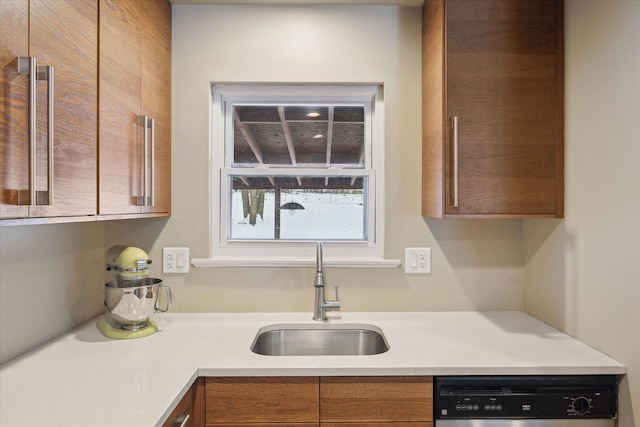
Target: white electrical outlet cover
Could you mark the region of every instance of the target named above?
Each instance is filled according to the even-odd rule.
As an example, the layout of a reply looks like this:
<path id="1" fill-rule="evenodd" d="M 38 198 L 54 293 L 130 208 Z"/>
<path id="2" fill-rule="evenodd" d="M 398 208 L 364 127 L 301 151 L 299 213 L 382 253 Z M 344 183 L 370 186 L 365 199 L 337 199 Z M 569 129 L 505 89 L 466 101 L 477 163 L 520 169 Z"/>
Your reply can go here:
<path id="1" fill-rule="evenodd" d="M 405 273 L 410 274 L 427 274 L 431 273 L 431 252 L 430 248 L 405 248 Z"/>
<path id="2" fill-rule="evenodd" d="M 163 273 L 188 273 L 190 264 L 189 255 L 189 248 L 181 247 L 165 247 L 163 250 L 163 260 L 162 258 Z"/>

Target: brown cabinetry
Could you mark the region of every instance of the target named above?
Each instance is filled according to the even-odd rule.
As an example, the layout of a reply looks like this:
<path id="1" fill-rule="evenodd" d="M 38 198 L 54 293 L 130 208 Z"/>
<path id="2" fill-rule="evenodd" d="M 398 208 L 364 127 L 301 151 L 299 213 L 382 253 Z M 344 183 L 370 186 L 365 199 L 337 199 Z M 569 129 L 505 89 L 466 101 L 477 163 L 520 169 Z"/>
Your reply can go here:
<path id="1" fill-rule="evenodd" d="M 563 2 L 554 0 L 425 0 L 423 11 L 423 215 L 433 217 L 563 217 Z"/>
<path id="2" fill-rule="evenodd" d="M 340 425 L 353 427 L 370 425 L 379 427 L 386 426 L 397 426 L 409 423 L 414 427 L 430 426 L 433 418 L 432 397 L 432 377 L 408 377 L 324 377 L 320 379 L 320 412 L 321 426 L 326 427 Z"/>
<path id="3" fill-rule="evenodd" d="M 397 427 L 409 423 L 416 427 L 431 427 L 433 418 L 432 395 L 432 377 L 236 377 L 206 378 L 205 402 L 207 427 L 224 427 L 244 425 L 290 427 L 333 426 L 352 427 Z"/>
<path id="4" fill-rule="evenodd" d="M 206 420 L 207 426 L 221 426 L 248 423 L 259 423 L 264 426 L 270 423 L 285 423 L 291 426 L 318 426 L 318 413 L 319 389 L 317 377 L 225 377 L 223 378 L 206 378 Z"/>
<path id="5" fill-rule="evenodd" d="M 163 425 L 163 427 L 197 427 L 204 426 L 204 378 L 197 378 L 196 380 L 181 400 Z"/>
<path id="6" fill-rule="evenodd" d="M 0 100 L 0 219 L 10 219 L 43 218 L 83 217 L 92 218 L 96 214 L 97 186 L 97 85 L 98 11 L 97 0 L 78 1 L 72 0 L 1 0 L 0 5 Z"/>
<path id="7" fill-rule="evenodd" d="M 171 193 L 171 6 L 167 0 L 148 1 L 130 0 L 100 0 L 100 65 L 99 106 L 100 121 L 99 128 L 99 215 L 128 216 L 132 217 L 166 215 L 170 213 Z"/>

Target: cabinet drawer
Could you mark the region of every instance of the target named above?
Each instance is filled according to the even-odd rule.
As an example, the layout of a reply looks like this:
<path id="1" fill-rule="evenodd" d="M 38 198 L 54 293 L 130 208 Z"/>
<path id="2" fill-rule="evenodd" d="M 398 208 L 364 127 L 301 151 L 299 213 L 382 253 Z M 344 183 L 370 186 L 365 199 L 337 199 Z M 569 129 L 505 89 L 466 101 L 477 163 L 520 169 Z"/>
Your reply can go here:
<path id="1" fill-rule="evenodd" d="M 208 423 L 205 427 L 238 427 L 244 425 L 247 427 L 318 427 L 318 423 Z M 350 426 L 342 425 L 336 427 L 352 427 Z M 420 426 L 414 426 L 417 427 L 422 427 Z M 380 425 L 376 427 L 381 427 Z"/>
<path id="2" fill-rule="evenodd" d="M 368 426 L 367 422 L 383 422 L 432 421 L 432 377 L 323 377 L 320 381 L 320 418 L 322 423 L 359 422 L 361 426 Z"/>
<path id="3" fill-rule="evenodd" d="M 206 424 L 221 425 L 236 423 L 261 423 L 261 425 L 270 425 L 267 423 L 287 423 L 291 426 L 298 426 L 294 423 L 318 423 L 319 415 L 318 403 L 319 399 L 318 377 L 223 377 L 223 378 L 206 378 Z"/>
<path id="4" fill-rule="evenodd" d="M 367 423 L 321 423 L 319 427 L 408 427 L 406 422 L 369 422 Z M 433 422 L 411 422 L 409 427 L 433 427 Z"/>

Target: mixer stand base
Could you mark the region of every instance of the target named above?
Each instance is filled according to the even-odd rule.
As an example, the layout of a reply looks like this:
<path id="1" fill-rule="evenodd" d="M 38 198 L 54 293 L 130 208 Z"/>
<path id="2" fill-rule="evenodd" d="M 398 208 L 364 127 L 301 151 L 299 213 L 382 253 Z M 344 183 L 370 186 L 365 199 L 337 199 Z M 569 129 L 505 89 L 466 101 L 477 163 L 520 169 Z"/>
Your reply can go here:
<path id="1" fill-rule="evenodd" d="M 105 316 L 101 316 L 96 323 L 97 329 L 106 337 L 116 339 L 130 339 L 146 337 L 158 331 L 158 327 L 156 323 L 149 319 L 147 327 L 133 331 L 124 329 L 114 326 L 105 319 Z"/>

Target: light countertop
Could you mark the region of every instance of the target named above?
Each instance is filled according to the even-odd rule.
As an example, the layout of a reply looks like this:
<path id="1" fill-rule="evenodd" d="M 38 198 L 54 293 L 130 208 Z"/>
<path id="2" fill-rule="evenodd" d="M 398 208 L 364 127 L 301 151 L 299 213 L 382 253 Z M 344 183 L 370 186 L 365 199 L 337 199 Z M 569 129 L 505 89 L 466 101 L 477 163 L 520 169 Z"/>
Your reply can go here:
<path id="1" fill-rule="evenodd" d="M 538 320 L 521 312 L 412 312 L 408 313 L 344 313 L 331 323 L 368 323 L 382 329 L 391 348 L 387 353 L 370 356 L 263 356 L 252 353 L 249 348 L 259 328 L 276 323 L 312 323 L 311 313 L 274 313 L 210 314 L 178 313 L 158 314 L 154 318 L 161 331 L 148 337 L 132 340 L 113 340 L 103 337 L 97 329 L 95 320 L 0 367 L 0 425 L 8 427 L 21 426 L 120 426 L 149 426 L 162 424 L 197 376 L 311 376 L 368 375 L 601 374 L 624 374 L 624 365 Z"/>

